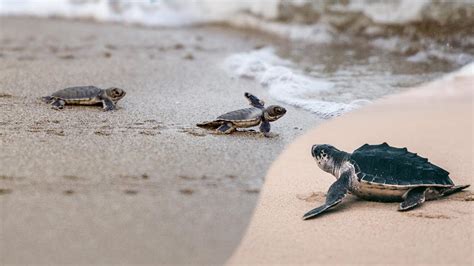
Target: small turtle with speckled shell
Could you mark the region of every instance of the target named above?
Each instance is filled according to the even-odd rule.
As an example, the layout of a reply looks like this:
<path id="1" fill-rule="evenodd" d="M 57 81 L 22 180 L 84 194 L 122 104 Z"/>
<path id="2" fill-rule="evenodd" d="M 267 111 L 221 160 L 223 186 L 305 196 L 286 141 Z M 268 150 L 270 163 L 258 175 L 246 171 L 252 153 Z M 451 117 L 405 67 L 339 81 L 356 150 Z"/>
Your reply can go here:
<path id="1" fill-rule="evenodd" d="M 217 133 L 226 134 L 232 133 L 238 128 L 247 128 L 256 126 L 260 124 L 260 131 L 268 138 L 270 130 L 270 123 L 279 119 L 286 113 L 286 109 L 277 105 L 272 105 L 264 108 L 264 102 L 248 92 L 244 94 L 252 107 L 250 108 L 241 109 L 229 112 L 218 117 L 214 120 L 197 124 L 198 127 L 216 129 Z"/>
<path id="2" fill-rule="evenodd" d="M 126 92 L 119 88 L 112 87 L 104 90 L 94 86 L 80 86 L 76 87 L 71 87 L 60 90 L 56 92 L 49 96 L 46 96 L 42 98 L 44 102 L 52 105 L 52 108 L 58 110 L 63 109 L 65 104 L 84 105 L 91 105 L 102 104 L 105 111 L 115 110 L 116 106 L 116 103 L 125 96 Z"/>
<path id="3" fill-rule="evenodd" d="M 331 185 L 328 191 L 325 204 L 306 213 L 302 219 L 309 219 L 317 216 L 340 203 L 347 193 L 351 193 L 363 199 L 377 201 L 400 202 L 399 211 L 406 211 L 420 205 L 426 200 L 434 200 L 460 191 L 470 186 L 464 185 L 455 186 L 447 171 L 431 163 L 427 159 L 410 152 L 405 148 L 394 148 L 384 143 L 379 145 L 370 145 L 366 144 L 355 150 L 352 154 L 341 151 L 330 145 L 313 145 L 312 150 L 312 155 L 321 169 L 335 176 L 337 181 Z"/>

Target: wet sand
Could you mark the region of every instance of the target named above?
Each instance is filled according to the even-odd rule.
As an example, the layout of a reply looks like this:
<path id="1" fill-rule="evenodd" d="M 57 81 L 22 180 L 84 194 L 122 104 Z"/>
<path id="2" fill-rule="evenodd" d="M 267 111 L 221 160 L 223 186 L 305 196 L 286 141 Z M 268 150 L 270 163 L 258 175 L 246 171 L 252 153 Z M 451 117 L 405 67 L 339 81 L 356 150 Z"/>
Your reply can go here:
<path id="1" fill-rule="evenodd" d="M 310 154 L 312 144 L 329 143 L 342 150 L 350 152 L 366 143 L 376 144 L 386 142 L 397 147 L 407 147 L 447 170 L 455 184 L 474 184 L 473 147 L 473 94 L 474 75 L 439 81 L 379 101 L 375 104 L 325 123 L 299 138 L 284 151 L 270 168 L 256 210 L 241 244 L 229 261 L 229 265 L 249 265 L 276 264 L 373 265 L 416 265 L 436 264 L 445 265 L 472 265 L 474 261 L 473 253 L 474 235 L 473 229 L 474 199 L 473 188 L 440 200 L 426 202 L 420 207 L 407 212 L 397 212 L 398 203 L 383 203 L 363 201 L 350 195 L 332 211 L 313 220 L 304 221 L 300 218 L 306 212 L 322 204 L 327 190 L 336 178 L 319 169 Z"/>
<path id="2" fill-rule="evenodd" d="M 303 132 L 306 125 L 314 125 L 320 122 L 313 114 L 290 107 L 286 116 L 271 125 L 277 136 L 268 140 L 255 133 L 241 133 L 230 136 L 216 136 L 205 130 L 194 127 L 195 123 L 210 119 L 224 112 L 248 106 L 242 94 L 246 91 L 254 92 L 269 104 L 273 103 L 264 89 L 256 87 L 255 81 L 229 78 L 220 65 L 229 54 L 249 50 L 256 46 L 270 44 L 271 40 L 244 32 L 218 27 L 191 28 L 182 30 L 154 29 L 51 19 L 0 18 L 0 252 L 1 262 L 7 264 L 118 264 L 202 263 L 206 265 L 224 263 L 239 242 L 254 208 L 266 170 L 284 147 Z M 67 107 L 61 111 L 53 110 L 37 98 L 63 88 L 77 85 L 116 86 L 127 90 L 127 96 L 118 103 L 119 110 L 104 113 L 100 107 Z"/>

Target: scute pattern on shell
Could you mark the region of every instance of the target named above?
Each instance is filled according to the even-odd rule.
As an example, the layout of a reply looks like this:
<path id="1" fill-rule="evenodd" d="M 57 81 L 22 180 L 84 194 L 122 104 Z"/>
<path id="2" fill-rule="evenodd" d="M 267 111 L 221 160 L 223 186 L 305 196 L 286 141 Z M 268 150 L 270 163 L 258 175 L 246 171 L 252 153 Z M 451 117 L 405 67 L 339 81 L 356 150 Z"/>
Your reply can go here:
<path id="1" fill-rule="evenodd" d="M 60 90 L 52 94 L 53 97 L 57 97 L 63 99 L 79 99 L 90 98 L 98 96 L 102 91 L 101 89 L 94 86 L 82 86 L 80 87 L 71 87 Z"/>
<path id="2" fill-rule="evenodd" d="M 217 116 L 217 120 L 235 121 L 246 120 L 256 120 L 260 118 L 262 114 L 262 110 L 261 110 L 257 108 L 244 108 L 246 109 L 242 109 L 234 111 L 229 112 L 218 117 Z"/>
<path id="3" fill-rule="evenodd" d="M 385 143 L 378 145 L 371 145 L 365 144 L 352 153 L 351 158 L 357 164 L 360 169 L 358 176 L 361 180 L 373 183 L 404 186 L 422 185 L 447 186 L 452 186 L 454 185 L 449 176 L 449 172 L 437 166 L 430 163 L 427 158 L 420 157 L 415 153 L 411 153 L 405 148 L 394 148 Z"/>

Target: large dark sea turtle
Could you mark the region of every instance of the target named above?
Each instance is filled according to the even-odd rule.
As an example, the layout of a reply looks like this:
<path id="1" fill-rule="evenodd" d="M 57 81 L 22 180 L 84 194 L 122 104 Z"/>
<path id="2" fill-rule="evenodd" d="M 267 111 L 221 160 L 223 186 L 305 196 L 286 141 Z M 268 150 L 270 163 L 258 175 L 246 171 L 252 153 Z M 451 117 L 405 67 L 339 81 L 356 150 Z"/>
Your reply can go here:
<path id="1" fill-rule="evenodd" d="M 312 155 L 321 169 L 335 176 L 337 181 L 331 185 L 328 191 L 325 204 L 306 213 L 302 219 L 313 218 L 340 203 L 348 192 L 366 200 L 383 201 L 400 201 L 399 211 L 406 211 L 420 205 L 426 200 L 434 200 L 460 191 L 470 186 L 466 185 L 455 186 L 447 171 L 431 163 L 427 159 L 410 152 L 405 148 L 394 148 L 385 143 L 378 145 L 370 145 L 366 144 L 355 150 L 352 154 L 341 151 L 330 145 L 313 145 L 312 150 Z"/>
<path id="2" fill-rule="evenodd" d="M 234 131 L 238 128 L 247 128 L 256 126 L 260 124 L 260 130 L 265 136 L 269 136 L 270 128 L 271 128 L 270 123 L 279 119 L 286 113 L 286 109 L 277 105 L 271 105 L 267 107 L 264 107 L 264 102 L 248 92 L 247 91 L 244 95 L 249 101 L 252 107 L 233 111 L 221 115 L 214 120 L 197 124 L 198 127 L 216 129 L 217 133 L 226 134 L 232 133 Z"/>
<path id="3" fill-rule="evenodd" d="M 70 87 L 57 91 L 49 96 L 42 97 L 43 101 L 52 105 L 52 108 L 58 110 L 63 109 L 65 104 L 86 105 L 91 105 L 102 104 L 105 111 L 114 110 L 116 105 L 117 101 L 124 97 L 126 93 L 125 91 L 119 88 L 112 87 L 104 90 L 94 86 L 79 86 L 77 87 Z"/>

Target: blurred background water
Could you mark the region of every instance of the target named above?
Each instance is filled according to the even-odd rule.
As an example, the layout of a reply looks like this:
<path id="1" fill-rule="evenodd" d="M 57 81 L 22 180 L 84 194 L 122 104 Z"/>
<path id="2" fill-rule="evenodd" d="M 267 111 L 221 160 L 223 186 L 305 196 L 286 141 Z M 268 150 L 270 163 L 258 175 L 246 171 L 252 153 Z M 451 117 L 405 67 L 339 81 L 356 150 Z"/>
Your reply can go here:
<path id="1" fill-rule="evenodd" d="M 111 22 L 161 27 L 181 27 L 212 24 L 220 24 L 247 30 L 255 30 L 276 36 L 282 40 L 277 47 L 262 46 L 244 53 L 234 54 L 223 60 L 223 68 L 232 76 L 253 79 L 262 86 L 268 89 L 271 96 L 279 101 L 306 109 L 322 117 L 332 117 L 366 104 L 373 100 L 435 78 L 474 61 L 474 2 L 470 0 L 451 1 L 447 0 L 395 0 L 391 1 L 375 0 L 329 0 L 325 1 L 309 0 L 219 0 L 159 0 L 137 1 L 95 0 L 0 0 L 0 14 L 89 19 L 101 22 Z"/>

